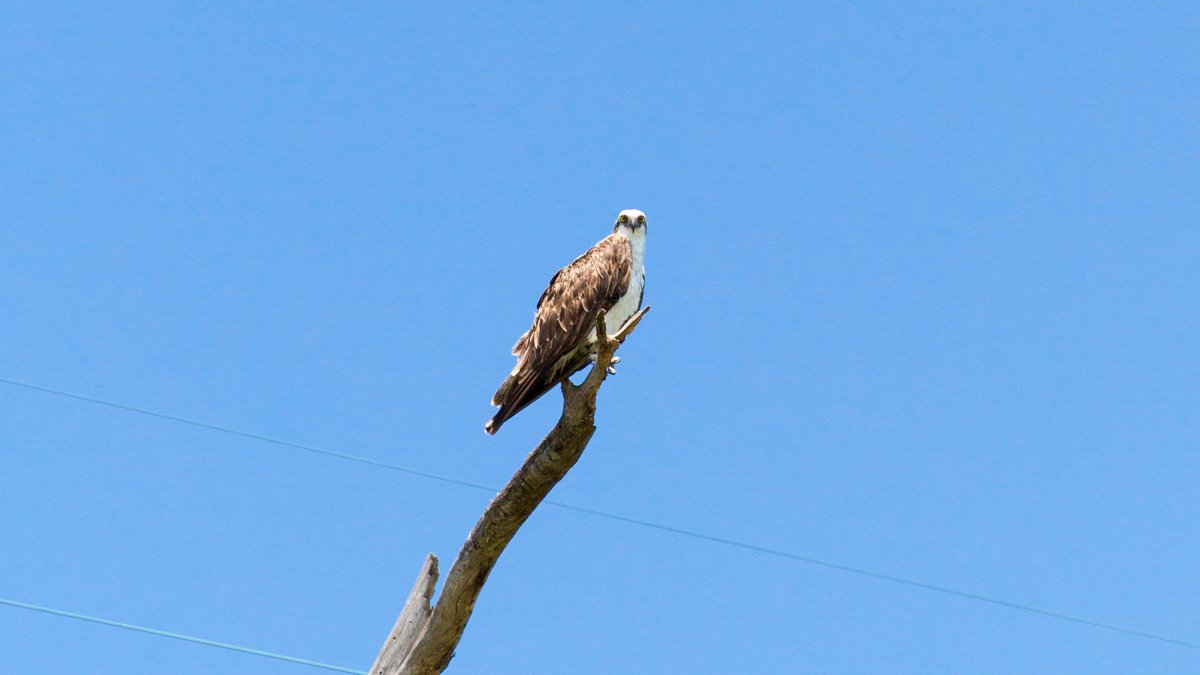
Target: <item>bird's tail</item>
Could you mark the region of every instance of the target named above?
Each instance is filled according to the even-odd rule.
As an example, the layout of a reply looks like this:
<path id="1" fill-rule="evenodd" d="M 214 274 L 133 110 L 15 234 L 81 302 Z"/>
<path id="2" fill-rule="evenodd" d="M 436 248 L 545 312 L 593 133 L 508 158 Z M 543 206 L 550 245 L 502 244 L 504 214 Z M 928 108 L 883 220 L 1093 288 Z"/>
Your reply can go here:
<path id="1" fill-rule="evenodd" d="M 498 405 L 500 409 L 496 413 L 485 425 L 485 433 L 493 435 L 497 432 L 502 424 L 525 408 L 556 385 L 558 381 L 542 382 L 525 382 L 514 376 L 510 376 L 501 387 L 498 393 L 498 398 L 494 400 L 493 405 Z"/>
<path id="2" fill-rule="evenodd" d="M 516 374 L 511 374 L 503 382 L 493 396 L 491 402 L 492 406 L 499 406 L 500 410 L 485 424 L 485 434 L 494 435 L 503 423 L 517 411 L 511 410 L 511 406 L 506 405 L 506 400 L 509 396 L 510 391 L 516 383 L 518 379 Z"/>
<path id="3" fill-rule="evenodd" d="M 492 404 L 500 408 L 491 420 L 485 424 L 485 432 L 493 436 L 503 423 L 521 411 L 586 364 L 586 359 L 578 366 L 560 372 L 535 374 L 529 373 L 514 374 L 509 376 L 500 387 L 493 398 Z"/>
<path id="4" fill-rule="evenodd" d="M 485 424 L 485 432 L 493 436 L 503 423 L 521 411 L 564 380 L 585 367 L 589 362 L 589 353 L 587 349 L 581 349 L 570 358 L 559 363 L 557 368 L 548 372 L 544 371 L 516 370 L 506 378 L 493 397 L 491 403 L 500 408 L 492 419 Z"/>

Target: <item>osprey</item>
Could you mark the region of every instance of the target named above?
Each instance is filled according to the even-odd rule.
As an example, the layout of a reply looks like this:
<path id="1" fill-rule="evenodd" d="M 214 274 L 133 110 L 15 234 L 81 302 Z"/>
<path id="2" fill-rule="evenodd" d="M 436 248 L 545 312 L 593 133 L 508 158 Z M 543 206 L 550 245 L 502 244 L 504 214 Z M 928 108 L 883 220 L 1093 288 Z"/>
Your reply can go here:
<path id="1" fill-rule="evenodd" d="M 625 210 L 619 214 L 612 233 L 554 275 L 538 302 L 532 327 L 515 342 L 512 352 L 518 359 L 515 367 L 496 392 L 490 403 L 500 409 L 485 426 L 486 433 L 494 434 L 504 422 L 595 359 L 596 320 L 601 310 L 606 311 L 606 327 L 610 334 L 615 334 L 641 307 L 644 288 L 643 258 L 646 233 L 646 217 L 640 210 Z"/>

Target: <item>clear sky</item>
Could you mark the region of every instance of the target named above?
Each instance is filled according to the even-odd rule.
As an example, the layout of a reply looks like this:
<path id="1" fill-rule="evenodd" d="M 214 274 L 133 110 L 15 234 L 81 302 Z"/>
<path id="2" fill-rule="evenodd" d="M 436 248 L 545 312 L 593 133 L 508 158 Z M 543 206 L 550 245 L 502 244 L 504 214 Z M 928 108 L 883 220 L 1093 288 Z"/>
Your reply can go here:
<path id="1" fill-rule="evenodd" d="M 1200 12 L 1195 3 L 775 3 L 573 3 L 470 3 L 4 3 L 0 17 L 0 376 L 482 483 L 502 485 L 558 415 L 557 392 L 485 437 L 489 397 L 513 363 L 508 353 L 551 274 L 608 232 L 619 209 L 640 208 L 649 215 L 647 302 L 654 306 L 601 395 L 597 436 L 553 499 L 1200 643 L 1200 186 Z M 0 596 L 364 670 L 389 631 L 427 551 L 450 562 L 489 494 L 0 383 Z M 1198 672 L 1198 651 L 564 510 L 541 508 L 519 534 L 489 581 L 452 667 L 455 673 Z M 303 674 L 304 667 L 0 606 L 0 672 Z"/>

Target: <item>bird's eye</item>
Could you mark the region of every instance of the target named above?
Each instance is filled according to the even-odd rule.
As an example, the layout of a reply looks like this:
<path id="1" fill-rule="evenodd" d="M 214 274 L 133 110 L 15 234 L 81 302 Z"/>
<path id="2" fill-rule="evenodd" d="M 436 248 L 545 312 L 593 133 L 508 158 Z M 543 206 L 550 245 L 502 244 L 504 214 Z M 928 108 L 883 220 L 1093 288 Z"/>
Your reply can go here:
<path id="1" fill-rule="evenodd" d="M 629 222 L 629 217 L 626 215 L 621 215 L 618 221 L 622 224 L 628 224 Z"/>
<path id="2" fill-rule="evenodd" d="M 646 223 L 646 219 L 644 215 L 638 217 L 638 221 L 637 221 L 639 225 L 645 225 Z"/>

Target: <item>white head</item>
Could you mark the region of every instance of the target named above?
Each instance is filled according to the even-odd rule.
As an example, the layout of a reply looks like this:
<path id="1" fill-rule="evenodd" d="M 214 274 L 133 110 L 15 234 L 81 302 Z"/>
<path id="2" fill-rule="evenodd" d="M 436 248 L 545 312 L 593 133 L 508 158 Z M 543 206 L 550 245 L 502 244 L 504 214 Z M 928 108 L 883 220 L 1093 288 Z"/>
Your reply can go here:
<path id="1" fill-rule="evenodd" d="M 621 232 L 628 237 L 632 237 L 635 233 L 640 236 L 645 236 L 646 228 L 646 218 L 644 213 L 635 209 L 628 209 L 620 212 L 614 226 L 614 232 Z"/>

